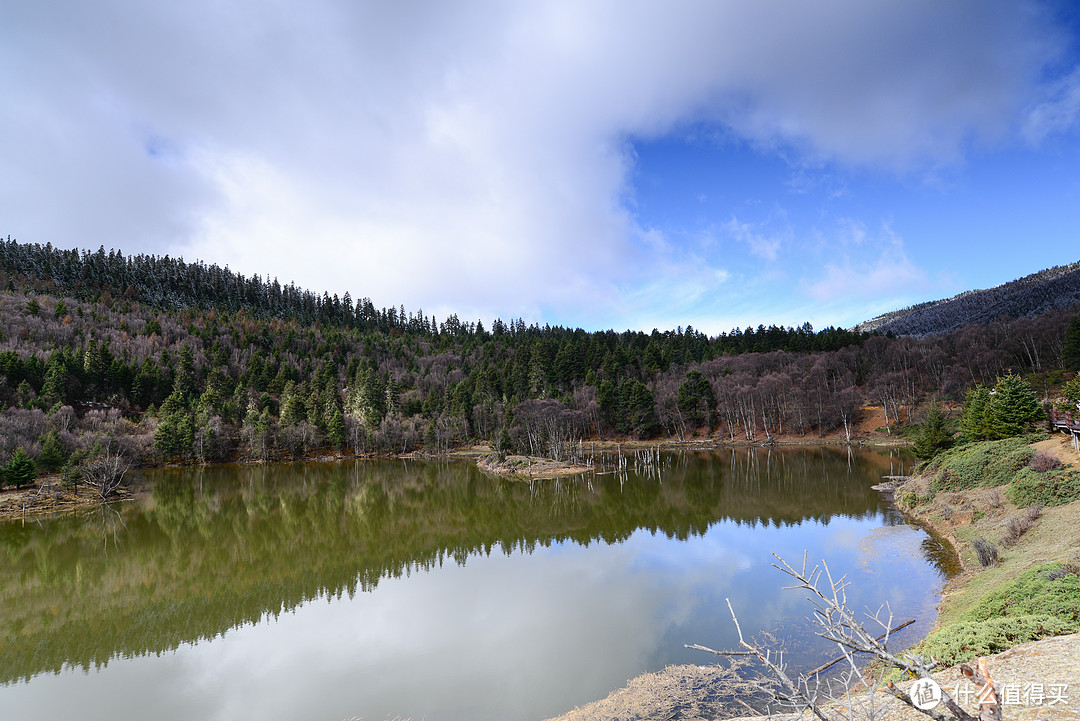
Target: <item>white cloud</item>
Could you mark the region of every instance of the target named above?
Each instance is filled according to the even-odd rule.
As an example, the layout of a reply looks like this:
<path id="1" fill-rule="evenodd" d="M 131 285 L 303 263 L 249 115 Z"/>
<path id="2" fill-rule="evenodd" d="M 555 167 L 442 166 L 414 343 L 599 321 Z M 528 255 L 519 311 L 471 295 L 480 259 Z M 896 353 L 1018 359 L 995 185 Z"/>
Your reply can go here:
<path id="1" fill-rule="evenodd" d="M 1024 133 L 1029 142 L 1037 145 L 1049 135 L 1075 129 L 1080 118 L 1080 66 L 1069 75 L 1048 88 L 1044 99 L 1030 110 L 1024 125 Z"/>
<path id="2" fill-rule="evenodd" d="M 9 232 L 26 241 L 182 254 L 304 285 L 443 315 L 543 318 L 593 307 L 590 323 L 605 325 L 664 268 L 668 278 L 700 277 L 699 297 L 727 276 L 722 262 L 696 267 L 699 258 L 669 244 L 643 242 L 628 204 L 633 139 L 656 137 L 691 122 L 720 123 L 761 149 L 781 148 L 798 156 L 895 168 L 956 158 L 971 137 L 995 137 L 1029 98 L 1034 75 L 1057 46 L 1044 17 L 1026 7 L 931 0 L 792 2 L 778 9 L 752 0 L 726 2 L 362 3 L 328 0 L 305 3 L 204 0 L 173 5 L 63 2 L 7 4 L 0 12 L 0 76 L 5 103 L 0 112 L 0 214 Z M 782 241 L 746 229 L 743 241 L 759 258 L 774 259 Z"/>
<path id="3" fill-rule="evenodd" d="M 786 231 L 779 234 L 769 234 L 758 230 L 761 226 L 739 221 L 737 218 L 733 217 L 722 226 L 722 230 L 733 239 L 746 245 L 753 255 L 766 260 L 775 261 L 779 250 L 784 243 L 790 241 L 790 233 Z"/>
<path id="4" fill-rule="evenodd" d="M 803 279 L 802 292 L 816 303 L 835 304 L 838 300 L 849 304 L 886 299 L 892 302 L 925 289 L 930 285 L 926 273 L 910 261 L 905 250 L 903 240 L 885 223 L 876 235 L 871 235 L 859 221 L 844 218 L 839 223 L 833 246 L 827 250 L 832 259 L 826 262 L 821 277 Z"/>

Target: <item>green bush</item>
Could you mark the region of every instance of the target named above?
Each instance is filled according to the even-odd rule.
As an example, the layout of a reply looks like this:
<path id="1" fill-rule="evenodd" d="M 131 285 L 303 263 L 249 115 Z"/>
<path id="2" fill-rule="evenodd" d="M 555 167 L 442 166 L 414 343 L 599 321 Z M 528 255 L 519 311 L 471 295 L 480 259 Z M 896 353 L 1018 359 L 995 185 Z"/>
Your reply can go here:
<path id="1" fill-rule="evenodd" d="M 933 633 L 912 650 L 924 656 L 928 655 L 940 660 L 945 667 L 1007 650 L 1018 644 L 1058 635 L 1073 633 L 1080 629 L 1080 624 L 1064 620 L 1048 614 L 1039 614 L 995 618 L 982 621 L 970 621 L 954 624 Z"/>
<path id="2" fill-rule="evenodd" d="M 1017 644 L 1052 636 L 1080 631 L 1080 577 L 1075 566 L 1065 566 L 1059 562 L 1039 566 L 987 593 L 973 606 L 962 614 L 957 622 L 932 633 L 913 650 L 918 653 L 935 657 L 947 665 L 963 662 L 975 657 L 1004 651 Z"/>
<path id="3" fill-rule="evenodd" d="M 1056 469 L 1044 473 L 1031 468 L 1024 468 L 1013 480 L 1006 491 L 1009 500 L 1019 507 L 1026 507 L 1038 504 L 1046 506 L 1054 506 L 1080 500 L 1080 474 L 1076 470 Z"/>
<path id="4" fill-rule="evenodd" d="M 972 607 L 961 615 L 961 621 L 985 621 L 993 618 L 1036 615 L 1051 615 L 1063 621 L 1080 624 L 1080 576 L 1073 573 L 1060 574 L 1062 563 L 1042 564 L 1026 572 L 1015 579 L 989 592 Z"/>
<path id="5" fill-rule="evenodd" d="M 934 491 L 955 491 L 980 486 L 997 486 L 1009 483 L 1021 469 L 1026 467 L 1034 452 L 1029 446 L 1031 438 L 1019 437 L 996 441 L 986 441 L 970 444 L 945 451 L 937 459 L 937 471 L 932 484 Z"/>

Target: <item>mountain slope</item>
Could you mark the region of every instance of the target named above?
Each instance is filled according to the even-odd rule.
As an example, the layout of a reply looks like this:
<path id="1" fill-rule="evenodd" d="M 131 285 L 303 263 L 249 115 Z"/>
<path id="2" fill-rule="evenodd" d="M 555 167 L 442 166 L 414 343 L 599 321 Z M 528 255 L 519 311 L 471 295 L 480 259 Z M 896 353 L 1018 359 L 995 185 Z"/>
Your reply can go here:
<path id="1" fill-rule="evenodd" d="M 964 326 L 991 321 L 1001 316 L 1018 317 L 1033 317 L 1052 309 L 1068 307 L 1080 301 L 1080 261 L 1064 266 L 1056 266 L 989 289 L 967 291 L 951 298 L 928 302 L 885 314 L 857 325 L 854 330 L 864 332 L 877 332 L 914 336 L 943 334 Z"/>

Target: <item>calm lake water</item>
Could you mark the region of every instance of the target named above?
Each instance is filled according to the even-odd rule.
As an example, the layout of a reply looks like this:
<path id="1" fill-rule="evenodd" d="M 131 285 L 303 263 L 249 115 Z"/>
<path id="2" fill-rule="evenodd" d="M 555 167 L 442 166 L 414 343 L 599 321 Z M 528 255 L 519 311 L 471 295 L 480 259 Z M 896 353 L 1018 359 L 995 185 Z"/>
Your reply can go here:
<path id="1" fill-rule="evenodd" d="M 852 607 L 874 609 L 888 599 L 897 620 L 917 619 L 895 639 L 915 641 L 932 626 L 942 583 L 950 570 L 947 552 L 921 530 L 908 525 L 870 486 L 909 461 L 863 450 L 741 450 L 663 455 L 659 469 L 525 484 L 486 477 L 467 462 L 374 461 L 153 471 L 139 476 L 140 501 L 61 517 L 0 524 L 0 719 L 304 719 L 538 720 L 602 697 L 636 675 L 674 663 L 711 664 L 711 657 L 682 648 L 685 642 L 732 648 L 736 637 L 724 599 L 730 597 L 745 632 L 774 631 L 786 642 L 794 665 L 809 669 L 836 652 L 806 636 L 808 604 L 792 591 L 781 591 L 785 577 L 771 567 L 773 551 L 791 561 L 826 559 L 835 575 L 849 574 Z"/>

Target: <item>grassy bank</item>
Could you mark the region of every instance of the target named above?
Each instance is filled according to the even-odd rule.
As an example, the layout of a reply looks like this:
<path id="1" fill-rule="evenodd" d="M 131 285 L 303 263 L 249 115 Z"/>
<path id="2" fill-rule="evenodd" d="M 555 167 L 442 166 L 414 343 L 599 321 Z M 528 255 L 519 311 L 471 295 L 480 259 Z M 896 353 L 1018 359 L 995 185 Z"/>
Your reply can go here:
<path id="1" fill-rule="evenodd" d="M 974 444 L 949 451 L 897 491 L 898 506 L 954 543 L 965 571 L 945 588 L 936 629 L 912 651 L 932 656 L 949 665 L 1009 649 L 1020 643 L 1080 631 L 1080 482 L 1080 458 L 1066 436 L 1023 438 Z"/>

